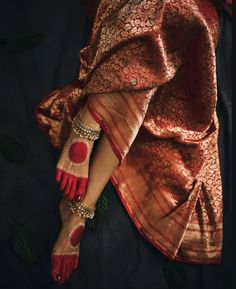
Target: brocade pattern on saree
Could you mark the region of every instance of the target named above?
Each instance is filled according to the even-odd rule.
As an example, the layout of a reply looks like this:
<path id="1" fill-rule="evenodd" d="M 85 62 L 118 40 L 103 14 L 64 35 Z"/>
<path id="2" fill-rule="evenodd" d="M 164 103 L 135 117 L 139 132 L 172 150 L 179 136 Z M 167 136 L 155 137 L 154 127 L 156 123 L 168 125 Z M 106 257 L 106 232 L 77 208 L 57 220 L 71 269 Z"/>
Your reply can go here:
<path id="1" fill-rule="evenodd" d="M 216 113 L 217 91 L 215 51 L 219 35 L 219 19 L 216 10 L 208 0 L 101 0 L 96 13 L 89 42 L 80 52 L 80 67 L 78 79 L 64 87 L 50 92 L 38 106 L 36 115 L 40 126 L 53 146 L 60 149 L 68 137 L 72 118 L 87 101 L 91 113 L 107 135 L 120 162 L 119 166 L 112 176 L 112 181 L 126 209 L 141 234 L 168 257 L 177 260 L 194 263 L 216 264 L 220 262 L 222 249 L 222 188 L 217 141 L 219 132 L 219 126 Z"/>

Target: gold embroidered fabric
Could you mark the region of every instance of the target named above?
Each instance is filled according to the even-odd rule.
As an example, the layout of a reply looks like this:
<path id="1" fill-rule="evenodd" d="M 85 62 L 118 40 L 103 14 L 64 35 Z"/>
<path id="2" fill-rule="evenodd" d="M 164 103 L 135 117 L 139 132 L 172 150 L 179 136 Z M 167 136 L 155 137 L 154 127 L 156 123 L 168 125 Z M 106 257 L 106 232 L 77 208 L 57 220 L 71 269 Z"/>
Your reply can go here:
<path id="1" fill-rule="evenodd" d="M 87 102 L 91 113 L 108 137 L 116 154 L 121 164 L 112 176 L 112 181 L 125 207 L 140 233 L 164 254 L 173 259 L 193 263 L 217 264 L 221 261 L 222 243 L 222 189 L 217 142 L 219 127 L 216 111 L 217 94 L 215 50 L 219 34 L 219 20 L 216 10 L 209 1 L 201 0 L 101 0 L 96 13 L 92 31 L 88 45 L 80 51 L 81 63 L 78 80 L 62 88 L 49 93 L 38 106 L 36 115 L 40 126 L 51 143 L 57 148 L 61 148 L 68 137 L 71 121 L 76 112 Z"/>

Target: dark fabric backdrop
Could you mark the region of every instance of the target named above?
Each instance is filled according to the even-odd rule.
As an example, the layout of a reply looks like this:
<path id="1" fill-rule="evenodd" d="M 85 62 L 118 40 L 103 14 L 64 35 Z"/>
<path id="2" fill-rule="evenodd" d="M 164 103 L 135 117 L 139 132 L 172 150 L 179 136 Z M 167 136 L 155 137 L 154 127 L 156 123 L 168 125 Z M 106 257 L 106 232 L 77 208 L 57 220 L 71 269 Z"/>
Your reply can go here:
<path id="1" fill-rule="evenodd" d="M 163 264 L 168 260 L 140 236 L 128 216 L 110 182 L 106 187 L 109 203 L 108 214 L 99 220 L 97 230 L 93 232 L 87 229 L 81 245 L 81 265 L 78 271 L 74 273 L 70 281 L 62 286 L 55 284 L 50 278 L 50 252 L 60 228 L 58 206 L 61 195 L 54 179 L 55 166 L 59 152 L 54 151 L 39 130 L 34 116 L 35 106 L 49 90 L 62 86 L 75 79 L 79 65 L 79 51 L 85 44 L 91 27 L 78 0 L 43 0 L 39 1 L 21 0 L 0 0 L 0 38 L 7 41 L 0 40 L 0 132 L 4 132 L 18 140 L 25 147 L 26 163 L 22 166 L 13 164 L 1 157 L 0 162 L 0 289 L 51 289 L 55 288 L 102 289 L 169 289 L 163 271 Z M 217 52 L 219 92 L 218 113 L 221 127 L 219 142 L 224 190 L 224 247 L 222 264 L 215 266 L 197 266 L 185 264 L 186 275 L 180 289 L 231 289 L 232 280 L 231 201 L 231 95 L 231 22 L 227 15 L 221 14 L 222 32 Z M 39 255 L 38 261 L 34 264 L 27 264 L 14 254 L 9 244 L 11 233 L 11 225 L 15 219 L 31 229 L 37 240 Z M 33 49 L 19 53 L 9 53 L 9 47 L 19 38 L 42 33 L 43 38 L 40 44 Z"/>

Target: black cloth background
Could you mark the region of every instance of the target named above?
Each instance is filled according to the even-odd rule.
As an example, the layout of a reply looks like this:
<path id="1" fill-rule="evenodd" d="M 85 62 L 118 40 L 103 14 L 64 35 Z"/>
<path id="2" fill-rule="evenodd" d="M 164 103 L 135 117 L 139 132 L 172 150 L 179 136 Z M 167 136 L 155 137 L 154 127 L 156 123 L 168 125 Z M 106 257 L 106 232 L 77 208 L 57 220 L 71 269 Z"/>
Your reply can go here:
<path id="1" fill-rule="evenodd" d="M 0 130 L 14 137 L 24 146 L 26 153 L 26 163 L 23 167 L 12 164 L 2 158 L 0 160 L 0 289 L 51 289 L 55 288 L 100 289 L 169 289 L 162 268 L 167 259 L 157 250 L 139 235 L 110 183 L 105 187 L 109 200 L 109 207 L 107 215 L 100 219 L 97 230 L 93 232 L 87 229 L 81 245 L 80 267 L 68 283 L 60 286 L 52 281 L 50 275 L 50 252 L 60 229 L 60 220 L 58 212 L 58 206 L 61 195 L 58 187 L 54 179 L 56 162 L 59 152 L 54 151 L 39 130 L 34 115 L 35 107 L 43 96 L 52 89 L 62 86 L 75 79 L 79 65 L 79 51 L 85 44 L 91 27 L 78 0 L 43 0 L 39 1 L 19 0 L 0 0 L 0 38 L 6 39 L 9 46 L 20 37 L 39 33 L 44 35 L 43 41 L 33 50 L 15 54 L 8 53 L 7 46 L 0 49 Z M 232 134 L 231 113 L 231 40 L 231 22 L 227 15 L 222 12 L 221 17 L 222 34 L 217 50 L 217 68 L 219 92 L 219 98 L 217 110 L 221 126 L 219 142 L 224 194 L 224 243 L 222 265 L 193 265 L 185 264 L 186 276 L 181 289 L 232 289 L 232 282 L 231 185 L 232 172 L 231 167 L 231 138 Z M 10 227 L 15 218 L 31 229 L 36 237 L 39 250 L 39 261 L 32 265 L 26 264 L 13 253 L 8 243 L 11 232 Z"/>

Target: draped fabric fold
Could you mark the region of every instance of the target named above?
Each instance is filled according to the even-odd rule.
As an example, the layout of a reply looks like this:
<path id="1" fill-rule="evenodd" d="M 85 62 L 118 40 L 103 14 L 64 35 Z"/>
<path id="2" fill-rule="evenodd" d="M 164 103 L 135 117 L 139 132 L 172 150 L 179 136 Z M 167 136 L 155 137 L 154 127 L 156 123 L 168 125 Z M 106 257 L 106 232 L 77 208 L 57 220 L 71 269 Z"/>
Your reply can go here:
<path id="1" fill-rule="evenodd" d="M 216 10 L 208 0 L 101 0 L 97 9 L 89 42 L 80 52 L 80 68 L 78 80 L 48 94 L 37 107 L 36 115 L 41 129 L 54 147 L 61 148 L 68 137 L 72 118 L 86 102 L 93 117 L 99 123 L 111 142 L 113 148 L 120 161 L 120 165 L 112 176 L 112 181 L 127 211 L 141 234 L 168 257 L 177 260 L 193 263 L 217 264 L 221 261 L 222 241 L 222 189 L 217 141 L 219 128 L 216 112 L 217 92 L 215 51 L 219 35 L 219 19 Z"/>

